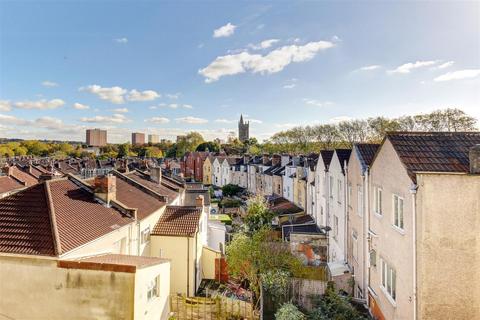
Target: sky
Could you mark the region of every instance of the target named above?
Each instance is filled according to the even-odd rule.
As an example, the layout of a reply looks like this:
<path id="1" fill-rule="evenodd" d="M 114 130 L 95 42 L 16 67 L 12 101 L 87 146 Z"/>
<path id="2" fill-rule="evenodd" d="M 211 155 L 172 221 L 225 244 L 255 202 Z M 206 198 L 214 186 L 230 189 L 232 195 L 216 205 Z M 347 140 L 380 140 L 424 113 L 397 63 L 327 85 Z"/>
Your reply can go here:
<path id="1" fill-rule="evenodd" d="M 262 141 L 276 132 L 296 126 L 338 122 L 346 119 L 379 116 L 391 117 L 429 112 L 440 108 L 457 107 L 480 120 L 480 2 L 400 2 L 354 1 L 350 2 L 278 1 L 273 2 L 229 1 L 0 1 L 0 137 L 31 139 L 51 139 L 84 141 L 86 128 L 107 128 L 109 143 L 128 142 L 133 131 L 157 134 L 166 139 L 191 131 L 199 131 L 206 139 L 223 138 L 236 133 L 240 113 L 250 122 L 250 135 Z"/>

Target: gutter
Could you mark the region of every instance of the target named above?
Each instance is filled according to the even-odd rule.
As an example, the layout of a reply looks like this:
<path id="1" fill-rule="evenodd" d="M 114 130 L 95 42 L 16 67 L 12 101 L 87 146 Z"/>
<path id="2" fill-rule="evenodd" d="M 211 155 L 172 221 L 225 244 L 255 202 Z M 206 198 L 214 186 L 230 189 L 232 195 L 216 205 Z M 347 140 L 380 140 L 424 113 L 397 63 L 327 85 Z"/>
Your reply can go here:
<path id="1" fill-rule="evenodd" d="M 418 185 L 412 184 L 411 189 L 410 187 L 410 192 L 412 196 L 412 238 L 413 260 L 413 320 L 417 320 L 417 269 L 416 264 L 417 266 L 416 233 L 416 196 Z"/>

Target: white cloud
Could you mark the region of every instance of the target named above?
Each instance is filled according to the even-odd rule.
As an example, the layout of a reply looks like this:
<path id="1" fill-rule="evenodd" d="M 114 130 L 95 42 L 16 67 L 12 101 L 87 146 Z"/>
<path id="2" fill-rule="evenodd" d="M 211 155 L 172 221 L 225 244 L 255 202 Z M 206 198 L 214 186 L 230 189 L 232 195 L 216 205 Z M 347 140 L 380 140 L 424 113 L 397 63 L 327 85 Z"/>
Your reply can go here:
<path id="1" fill-rule="evenodd" d="M 460 70 L 446 73 L 435 78 L 434 77 L 434 81 L 438 82 L 456 80 L 466 79 L 478 77 L 480 74 L 480 69 L 467 69 L 463 70 Z"/>
<path id="2" fill-rule="evenodd" d="M 443 69 L 447 68 L 451 66 L 456 62 L 452 61 L 449 61 L 444 63 L 443 63 L 436 68 L 439 69 Z"/>
<path id="3" fill-rule="evenodd" d="M 153 118 L 146 119 L 143 121 L 157 124 L 165 124 L 170 122 L 171 121 L 167 118 L 163 117 L 151 117 Z"/>
<path id="4" fill-rule="evenodd" d="M 421 61 L 411 62 L 403 64 L 392 70 L 389 70 L 388 73 L 393 74 L 399 73 L 402 74 L 407 74 L 411 72 L 412 70 L 424 67 L 432 66 L 438 63 L 440 61 L 438 60 L 431 60 L 427 61 Z"/>
<path id="5" fill-rule="evenodd" d="M 15 101 L 14 106 L 19 109 L 37 109 L 42 110 L 51 109 L 55 109 L 64 105 L 65 103 L 63 100 L 59 99 L 45 100 L 47 99 L 40 99 L 42 100 L 34 101 L 22 101 L 16 102 Z"/>
<path id="6" fill-rule="evenodd" d="M 247 46 L 254 50 L 257 50 L 266 49 L 270 47 L 274 44 L 280 41 L 277 39 L 270 39 L 262 41 L 258 44 L 250 44 Z"/>
<path id="7" fill-rule="evenodd" d="M 46 80 L 47 81 L 43 81 L 42 84 L 41 82 L 42 86 L 47 87 L 57 87 L 58 85 L 58 83 Z"/>
<path id="8" fill-rule="evenodd" d="M 119 113 L 127 113 L 129 112 L 128 108 L 124 108 L 126 107 L 122 108 L 119 108 L 113 109 L 114 112 Z"/>
<path id="9" fill-rule="evenodd" d="M 333 104 L 333 102 L 327 101 L 321 101 L 313 99 L 305 98 L 302 100 L 308 105 L 319 107 L 323 107 L 328 106 Z"/>
<path id="10" fill-rule="evenodd" d="M 100 99 L 104 100 L 109 101 L 115 104 L 121 104 L 125 102 L 123 95 L 127 93 L 127 90 L 117 86 L 111 87 L 102 87 L 98 85 L 91 85 L 79 88 L 80 91 L 85 91 L 97 95 Z"/>
<path id="11" fill-rule="evenodd" d="M 245 117 L 244 120 L 249 122 L 251 123 L 255 123 L 259 124 L 263 123 L 263 121 L 256 119 Z"/>
<path id="12" fill-rule="evenodd" d="M 45 116 L 35 120 L 35 124 L 40 127 L 52 130 L 61 129 L 63 128 L 63 121 L 59 119 L 47 116 Z"/>
<path id="13" fill-rule="evenodd" d="M 153 110 L 157 109 L 157 106 L 150 106 L 149 109 Z"/>
<path id="14" fill-rule="evenodd" d="M 120 38 L 114 39 L 114 41 L 120 44 L 124 44 L 128 43 L 128 39 L 125 37 Z"/>
<path id="15" fill-rule="evenodd" d="M 234 123 L 237 121 L 235 120 L 231 120 L 220 118 L 222 119 L 217 119 L 213 122 L 220 123 L 229 124 Z"/>
<path id="16" fill-rule="evenodd" d="M 371 71 L 381 68 L 381 66 L 379 65 L 367 65 L 369 66 L 365 66 L 358 69 L 358 71 Z"/>
<path id="17" fill-rule="evenodd" d="M 74 103 L 73 108 L 74 108 L 78 110 L 83 110 L 90 109 L 90 106 L 79 103 Z"/>
<path id="18" fill-rule="evenodd" d="M 282 87 L 285 89 L 292 89 L 296 87 L 296 84 L 294 83 L 290 83 L 292 84 L 287 84 Z"/>
<path id="19" fill-rule="evenodd" d="M 174 94 L 166 94 L 165 96 L 170 99 L 178 99 L 180 97 L 181 93 L 176 93 Z"/>
<path id="20" fill-rule="evenodd" d="M 266 74 L 267 73 L 275 73 L 283 70 L 290 63 L 307 61 L 312 59 L 319 52 L 334 47 L 334 43 L 327 41 L 320 41 L 316 42 L 311 42 L 304 45 L 291 45 L 278 48 L 265 55 L 255 54 L 244 52 L 237 54 L 222 56 L 218 57 L 204 69 L 200 69 L 198 73 L 206 77 L 205 82 L 210 83 L 216 81 L 222 76 L 231 75 L 247 72 Z"/>
<path id="21" fill-rule="evenodd" d="M 127 96 L 127 100 L 132 101 L 151 101 L 156 99 L 160 97 L 161 96 L 157 92 L 152 90 L 138 91 L 134 89 L 129 92 Z"/>
<path id="22" fill-rule="evenodd" d="M 236 28 L 236 26 L 230 23 L 227 24 L 219 28 L 214 30 L 213 37 L 215 38 L 224 37 L 228 37 L 234 34 L 234 32 Z"/>
<path id="23" fill-rule="evenodd" d="M 208 123 L 208 120 L 206 119 L 189 116 L 186 117 L 178 118 L 175 119 L 177 122 L 191 124 L 203 124 Z"/>
<path id="24" fill-rule="evenodd" d="M 130 121 L 129 119 L 124 116 L 126 115 L 120 114 L 113 114 L 113 116 L 100 116 L 88 117 L 84 117 L 80 119 L 81 122 L 92 123 L 126 123 Z"/>
<path id="25" fill-rule="evenodd" d="M 183 108 L 189 109 L 193 109 L 193 106 L 189 104 L 183 104 L 183 106 L 182 104 Z"/>
<path id="26" fill-rule="evenodd" d="M 8 125 L 20 125 L 22 126 L 31 124 L 31 121 L 15 117 L 15 116 L 0 114 L 0 123 L 2 123 Z"/>
<path id="27" fill-rule="evenodd" d="M 0 100 L 0 111 L 10 111 L 11 109 L 11 105 L 10 101 L 6 100 Z"/>

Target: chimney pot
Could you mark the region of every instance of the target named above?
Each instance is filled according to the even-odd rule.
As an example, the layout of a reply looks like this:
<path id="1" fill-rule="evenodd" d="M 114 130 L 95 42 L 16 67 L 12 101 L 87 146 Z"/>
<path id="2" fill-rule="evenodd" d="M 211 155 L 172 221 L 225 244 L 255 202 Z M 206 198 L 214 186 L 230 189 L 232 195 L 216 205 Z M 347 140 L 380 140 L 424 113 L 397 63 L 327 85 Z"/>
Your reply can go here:
<path id="1" fill-rule="evenodd" d="M 150 179 L 154 182 L 158 184 L 161 184 L 162 176 L 161 168 L 159 167 L 153 167 L 155 168 L 150 168 Z"/>
<path id="2" fill-rule="evenodd" d="M 470 148 L 469 155 L 470 169 L 470 173 L 473 174 L 480 174 L 480 144 L 478 144 Z"/>

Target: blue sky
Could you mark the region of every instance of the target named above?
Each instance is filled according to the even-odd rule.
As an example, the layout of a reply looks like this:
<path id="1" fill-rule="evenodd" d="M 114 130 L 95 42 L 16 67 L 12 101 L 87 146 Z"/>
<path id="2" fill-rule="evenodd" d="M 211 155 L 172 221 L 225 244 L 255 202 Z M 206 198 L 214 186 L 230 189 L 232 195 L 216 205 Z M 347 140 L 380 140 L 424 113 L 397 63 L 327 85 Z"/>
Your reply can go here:
<path id="1" fill-rule="evenodd" d="M 0 137 L 37 138 L 84 140 L 84 129 L 94 127 L 109 128 L 109 142 L 127 142 L 132 131 L 155 133 L 170 139 L 186 131 L 200 131 L 206 138 L 225 137 L 236 131 L 237 121 L 241 112 L 251 120 L 251 134 L 262 140 L 274 133 L 296 125 L 334 122 L 342 119 L 400 115 L 425 112 L 440 108 L 457 107 L 480 119 L 480 3 L 360 2 L 236 2 L 76 1 L 0 1 Z"/>

